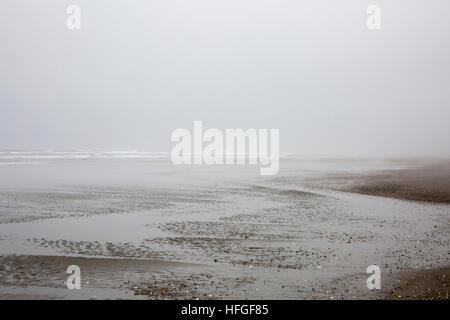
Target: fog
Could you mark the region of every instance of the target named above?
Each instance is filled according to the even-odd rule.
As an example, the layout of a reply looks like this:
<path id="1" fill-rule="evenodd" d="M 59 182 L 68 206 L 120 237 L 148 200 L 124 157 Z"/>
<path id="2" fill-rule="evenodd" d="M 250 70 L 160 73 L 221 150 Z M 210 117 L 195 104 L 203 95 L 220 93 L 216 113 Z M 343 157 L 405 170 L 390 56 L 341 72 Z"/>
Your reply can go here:
<path id="1" fill-rule="evenodd" d="M 201 120 L 206 128 L 276 128 L 280 130 L 280 151 L 307 154 L 386 156 L 397 155 L 431 156 L 450 155 L 450 2 L 417 0 L 344 0 L 299 1 L 295 0 L 194 0 L 109 1 L 105 0 L 38 1 L 1 0 L 0 8 L 0 149 L 64 149 L 170 151 L 173 145 L 170 139 L 171 132 L 178 128 L 192 129 L 194 120 Z M 81 30 L 68 30 L 66 7 L 76 3 L 81 9 Z M 381 7 L 381 30 L 369 30 L 366 25 L 368 6 L 373 4 Z"/>

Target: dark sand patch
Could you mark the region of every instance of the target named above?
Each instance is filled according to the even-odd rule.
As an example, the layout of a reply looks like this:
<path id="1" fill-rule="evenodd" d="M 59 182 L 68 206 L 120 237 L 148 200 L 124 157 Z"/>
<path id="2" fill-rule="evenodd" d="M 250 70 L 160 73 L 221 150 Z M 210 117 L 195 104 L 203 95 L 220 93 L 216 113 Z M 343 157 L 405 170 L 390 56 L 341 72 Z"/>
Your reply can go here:
<path id="1" fill-rule="evenodd" d="M 341 190 L 364 194 L 389 197 L 408 200 L 421 201 L 440 203 L 450 203 L 450 160 L 429 164 L 416 164 L 415 168 L 411 168 L 400 170 L 384 171 L 372 174 L 357 176 L 343 177 L 342 179 L 350 181 L 352 185 L 341 188 Z"/>
<path id="2" fill-rule="evenodd" d="M 396 275 L 396 280 L 397 284 L 388 290 L 384 290 L 380 296 L 383 299 L 395 300 L 396 299 L 419 300 L 449 300 L 450 282 L 450 266 L 440 268 L 424 270 L 419 272 L 412 272 Z"/>

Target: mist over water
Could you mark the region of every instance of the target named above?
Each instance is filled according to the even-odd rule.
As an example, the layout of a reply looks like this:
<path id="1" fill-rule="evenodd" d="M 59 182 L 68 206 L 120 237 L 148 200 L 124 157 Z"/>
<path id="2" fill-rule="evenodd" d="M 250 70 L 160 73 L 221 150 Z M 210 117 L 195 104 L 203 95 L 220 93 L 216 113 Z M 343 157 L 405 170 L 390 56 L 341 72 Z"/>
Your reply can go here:
<path id="1" fill-rule="evenodd" d="M 133 150 L 168 153 L 171 149 L 170 134 L 177 128 L 192 128 L 193 120 L 202 120 L 207 128 L 280 128 L 280 151 L 312 155 L 388 156 L 392 155 L 415 156 L 449 155 L 450 86 L 450 18 L 450 4 L 446 1 L 434 1 L 432 6 L 425 0 L 376 1 L 382 12 L 381 30 L 367 30 L 366 23 L 368 2 L 352 0 L 343 2 L 326 0 L 305 3 L 292 0 L 274 1 L 208 1 L 204 0 L 182 1 L 77 1 L 82 13 L 81 30 L 67 30 L 67 3 L 58 1 L 45 2 L 6 0 L 0 3 L 0 44 L 0 149 L 77 150 Z"/>

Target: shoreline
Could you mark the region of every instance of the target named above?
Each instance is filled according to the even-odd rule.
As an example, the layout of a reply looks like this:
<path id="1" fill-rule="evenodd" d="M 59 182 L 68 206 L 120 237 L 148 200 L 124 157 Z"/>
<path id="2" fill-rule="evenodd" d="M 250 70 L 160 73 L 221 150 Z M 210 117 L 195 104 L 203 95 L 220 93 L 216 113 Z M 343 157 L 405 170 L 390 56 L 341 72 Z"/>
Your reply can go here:
<path id="1" fill-rule="evenodd" d="M 445 186 L 442 169 L 402 169 L 389 163 L 312 163 L 311 171 L 304 167 L 310 163 L 290 162 L 291 169 L 277 179 L 254 177 L 252 171 L 240 168 L 247 176 L 238 175 L 232 168 L 206 168 L 212 176 L 183 167 L 171 175 L 173 184 L 161 185 L 161 169 L 174 170 L 173 165 L 160 163 L 158 167 L 131 160 L 122 160 L 113 163 L 100 160 L 85 162 L 59 162 L 45 165 L 45 176 L 58 177 L 63 173 L 69 175 L 50 183 L 38 185 L 39 193 L 27 189 L 29 177 L 41 177 L 43 168 L 30 167 L 15 190 L 0 189 L 0 206 L 3 210 L 0 222 L 0 299 L 191 299 L 400 299 L 447 299 L 445 276 L 450 263 L 448 204 L 397 200 L 339 191 L 363 183 L 379 183 L 378 174 L 397 177 L 397 181 L 413 186 L 420 172 L 430 189 Z M 83 290 L 68 290 L 65 285 L 67 266 L 80 265 Z M 371 291 L 366 286 L 367 275 L 366 270 L 369 265 L 379 265 L 382 276 L 382 290 Z M 12 175 L 17 168 L 9 167 L 0 169 Z M 111 181 L 117 171 L 121 172 L 120 179 Z M 434 271 L 434 266 L 442 266 L 444 271 Z"/>

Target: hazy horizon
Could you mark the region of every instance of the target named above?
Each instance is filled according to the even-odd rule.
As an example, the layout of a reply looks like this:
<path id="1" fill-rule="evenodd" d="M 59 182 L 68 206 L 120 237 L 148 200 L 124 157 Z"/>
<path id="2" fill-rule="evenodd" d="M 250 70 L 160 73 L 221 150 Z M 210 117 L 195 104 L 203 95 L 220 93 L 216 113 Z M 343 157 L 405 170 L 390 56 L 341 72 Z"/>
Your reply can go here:
<path id="1" fill-rule="evenodd" d="M 450 156 L 450 35 L 450 2 L 437 0 L 432 7 L 424 0 L 333 1 L 323 0 L 306 3 L 291 0 L 271 1 L 267 0 L 223 1 L 194 0 L 187 2 L 173 0 L 140 2 L 134 1 L 20 1 L 5 0 L 0 3 L 0 44 L 0 150 L 68 150 L 169 152 L 174 144 L 170 140 L 171 132 L 178 128 L 192 129 L 194 120 L 202 120 L 206 128 L 275 128 L 280 129 L 280 152 L 308 155 L 401 156 Z M 68 30 L 66 7 L 72 4 L 80 5 L 82 30 Z M 381 7 L 381 30 L 368 30 L 366 8 L 373 3 Z"/>

